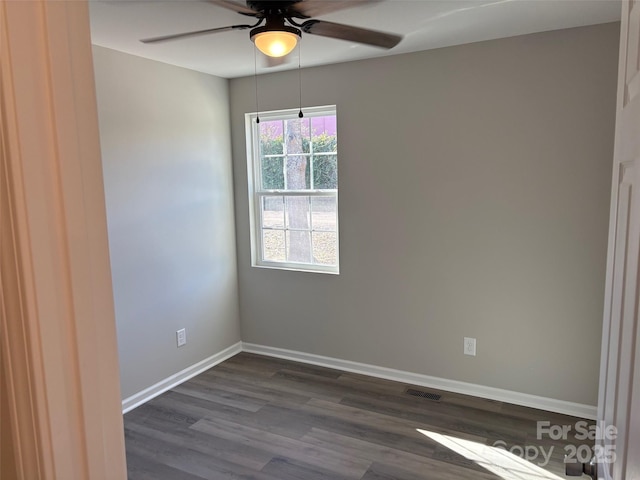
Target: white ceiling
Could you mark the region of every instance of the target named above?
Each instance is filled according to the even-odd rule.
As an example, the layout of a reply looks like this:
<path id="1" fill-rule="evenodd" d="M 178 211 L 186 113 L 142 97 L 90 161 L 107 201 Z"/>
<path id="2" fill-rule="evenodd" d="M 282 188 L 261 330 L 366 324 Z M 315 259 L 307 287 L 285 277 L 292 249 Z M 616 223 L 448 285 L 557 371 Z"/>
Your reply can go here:
<path id="1" fill-rule="evenodd" d="M 620 19 L 620 2 L 616 0 L 384 0 L 356 6 L 319 17 L 321 19 L 404 35 L 402 42 L 390 51 L 344 41 L 304 34 L 301 44 L 301 65 L 307 67 L 423 50 L 544 31 L 616 21 Z M 246 76 L 254 74 L 254 49 L 249 37 L 249 30 L 233 31 L 157 44 L 142 44 L 139 39 L 175 33 L 247 23 L 252 19 L 204 1 L 184 0 L 91 0 L 90 5 L 92 40 L 94 44 L 151 59 L 227 78 Z M 280 66 L 267 68 L 262 55 L 258 52 L 258 74 L 298 67 L 298 57 L 294 50 L 288 63 Z"/>

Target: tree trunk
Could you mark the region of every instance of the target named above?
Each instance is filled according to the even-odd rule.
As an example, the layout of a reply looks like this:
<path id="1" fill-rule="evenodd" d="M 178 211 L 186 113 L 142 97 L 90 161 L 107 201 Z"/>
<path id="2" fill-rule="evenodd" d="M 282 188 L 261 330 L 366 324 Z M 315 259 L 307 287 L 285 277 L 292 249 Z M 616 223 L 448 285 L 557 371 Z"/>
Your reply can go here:
<path id="1" fill-rule="evenodd" d="M 311 263 L 311 247 L 309 227 L 309 197 L 287 197 L 286 202 L 289 232 L 288 251 L 288 261 Z M 305 176 L 307 161 L 303 153 L 302 121 L 297 119 L 285 121 L 285 137 L 287 157 L 285 168 L 286 190 L 301 190 L 306 189 L 306 181 Z"/>

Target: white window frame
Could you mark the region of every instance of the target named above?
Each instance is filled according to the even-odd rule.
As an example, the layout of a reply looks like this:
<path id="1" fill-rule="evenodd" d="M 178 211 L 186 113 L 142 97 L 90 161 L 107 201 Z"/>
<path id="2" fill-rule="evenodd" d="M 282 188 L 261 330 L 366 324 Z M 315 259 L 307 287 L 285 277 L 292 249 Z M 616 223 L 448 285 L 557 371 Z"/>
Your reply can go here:
<path id="1" fill-rule="evenodd" d="M 339 230 L 338 189 L 332 190 L 263 190 L 258 188 L 261 184 L 260 146 L 259 125 L 255 120 L 259 117 L 260 121 L 298 119 L 299 109 L 284 110 L 245 114 L 248 189 L 250 216 L 251 254 L 252 266 L 257 267 L 320 273 L 339 274 Z M 328 265 L 281 261 L 264 260 L 263 256 L 262 216 L 261 199 L 270 196 L 287 196 L 330 197 L 335 198 L 336 206 L 336 265 Z M 335 105 L 305 108 L 304 113 L 305 118 L 332 115 L 337 116 Z M 310 146 L 309 158 L 312 158 L 312 146 Z M 309 231 L 314 232 L 312 222 Z M 308 167 L 313 171 L 313 164 Z M 310 181 L 313 182 L 313 174 Z"/>

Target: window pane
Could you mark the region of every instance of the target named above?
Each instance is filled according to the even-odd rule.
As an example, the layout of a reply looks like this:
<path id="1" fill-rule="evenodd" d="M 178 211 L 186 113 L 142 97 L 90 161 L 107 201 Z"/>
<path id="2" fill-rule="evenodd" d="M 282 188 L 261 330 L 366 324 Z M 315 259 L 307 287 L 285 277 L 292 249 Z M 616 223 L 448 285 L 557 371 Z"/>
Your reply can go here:
<path id="1" fill-rule="evenodd" d="M 281 230 L 263 230 L 263 259 L 267 261 L 285 261 L 285 231 Z"/>
<path id="2" fill-rule="evenodd" d="M 314 153 L 323 152 L 337 152 L 337 136 L 329 136 L 325 134 L 321 135 L 312 137 L 313 149 Z"/>
<path id="3" fill-rule="evenodd" d="M 337 141 L 336 116 L 323 116 L 321 117 L 315 117 L 311 119 L 311 135 L 314 152 L 337 152 Z"/>
<path id="4" fill-rule="evenodd" d="M 284 129 L 282 120 L 275 120 L 273 121 L 261 121 L 259 125 L 260 137 L 260 155 L 262 156 L 266 155 L 283 154 L 283 133 Z"/>
<path id="5" fill-rule="evenodd" d="M 337 155 L 314 155 L 313 161 L 314 189 L 338 189 L 337 174 Z"/>
<path id="6" fill-rule="evenodd" d="M 310 149 L 309 140 L 310 136 L 309 119 L 305 117 L 286 120 L 284 122 L 284 128 L 283 137 L 286 144 L 286 151 L 289 155 L 294 154 L 309 153 Z"/>
<path id="7" fill-rule="evenodd" d="M 286 169 L 285 167 L 286 185 L 285 190 L 306 190 L 310 189 L 310 163 L 307 155 L 301 155 L 288 155 L 286 159 Z"/>
<path id="8" fill-rule="evenodd" d="M 326 135 L 335 136 L 337 135 L 337 123 L 335 115 L 327 115 L 325 116 L 319 116 L 311 118 L 311 135 L 316 136 L 326 134 Z"/>
<path id="9" fill-rule="evenodd" d="M 287 261 L 302 263 L 312 263 L 312 261 L 310 237 L 311 232 L 307 231 L 286 231 L 287 245 Z"/>
<path id="10" fill-rule="evenodd" d="M 316 197 L 312 199 L 311 207 L 312 211 L 312 227 L 314 231 L 337 231 L 337 205 L 336 198 L 332 197 Z"/>
<path id="11" fill-rule="evenodd" d="M 312 232 L 313 248 L 313 258 L 315 263 L 326 265 L 337 265 L 337 234 L 334 232 Z"/>
<path id="12" fill-rule="evenodd" d="M 284 170 L 283 166 L 284 158 L 282 157 L 263 158 L 261 160 L 262 184 L 262 189 L 267 190 L 280 190 L 284 189 Z"/>
<path id="13" fill-rule="evenodd" d="M 285 197 L 286 213 L 286 228 L 300 230 L 310 230 L 310 214 L 309 197 L 305 196 L 297 196 L 295 197 Z"/>
<path id="14" fill-rule="evenodd" d="M 262 228 L 277 228 L 284 229 L 284 198 L 280 196 L 278 197 L 262 197 Z"/>
<path id="15" fill-rule="evenodd" d="M 310 238 L 310 208 L 309 197 L 303 196 L 301 197 L 285 197 L 286 215 L 286 227 L 291 230 L 287 231 L 287 260 L 295 262 L 311 263 L 312 260 Z"/>

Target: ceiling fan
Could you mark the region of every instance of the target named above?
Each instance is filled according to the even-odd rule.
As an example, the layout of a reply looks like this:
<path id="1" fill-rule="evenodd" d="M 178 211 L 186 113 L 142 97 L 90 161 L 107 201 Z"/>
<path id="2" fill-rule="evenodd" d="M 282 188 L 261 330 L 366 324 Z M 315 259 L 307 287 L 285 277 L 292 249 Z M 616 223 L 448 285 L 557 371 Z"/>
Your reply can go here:
<path id="1" fill-rule="evenodd" d="M 276 58 L 285 56 L 294 49 L 303 32 L 310 34 L 350 41 L 388 49 L 393 48 L 402 40 L 402 36 L 311 18 L 319 15 L 365 3 L 374 3 L 369 0 L 246 0 L 246 6 L 231 0 L 207 0 L 211 3 L 234 11 L 242 15 L 257 19 L 255 24 L 242 24 L 142 39 L 142 43 L 155 43 L 235 30 L 250 29 L 250 38 L 261 52 L 270 57 Z"/>

